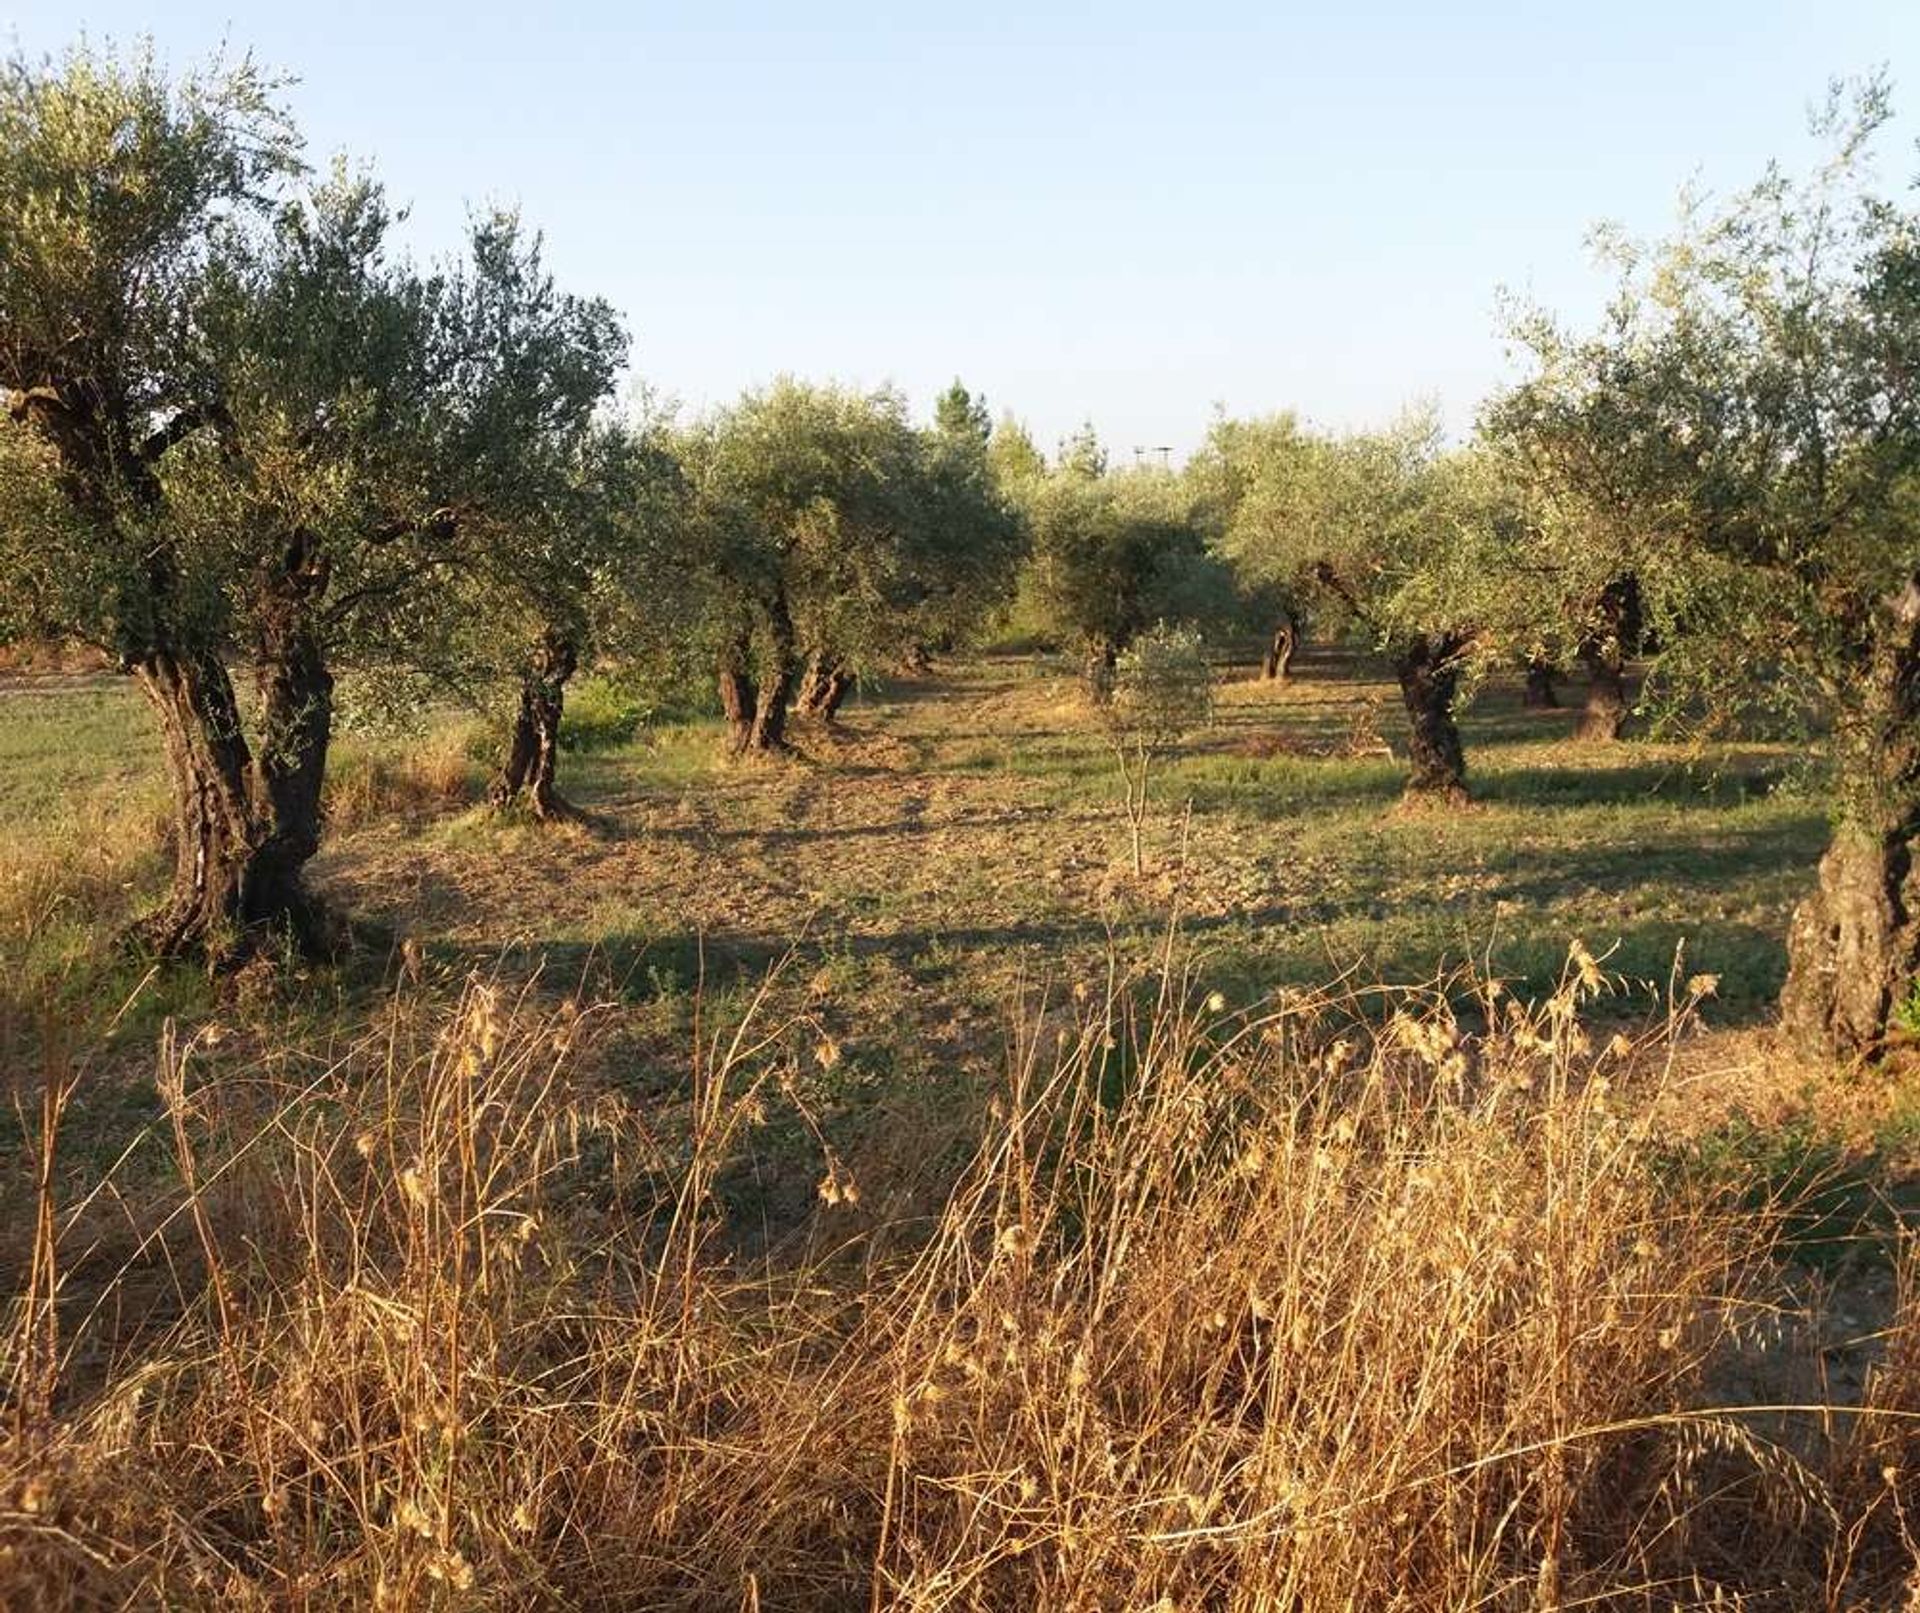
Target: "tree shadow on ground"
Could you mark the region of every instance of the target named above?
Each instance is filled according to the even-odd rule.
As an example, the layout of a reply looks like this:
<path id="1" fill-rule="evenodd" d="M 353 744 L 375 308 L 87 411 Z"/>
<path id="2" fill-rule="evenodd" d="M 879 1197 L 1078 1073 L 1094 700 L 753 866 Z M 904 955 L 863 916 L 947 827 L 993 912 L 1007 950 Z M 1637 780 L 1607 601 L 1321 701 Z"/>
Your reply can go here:
<path id="1" fill-rule="evenodd" d="M 1237 981 L 1248 999 L 1285 987 L 1316 987 L 1343 970 L 1358 969 L 1373 981 L 1416 982 L 1467 964 L 1484 965 L 1536 995 L 1550 990 L 1576 937 L 1607 956 L 1607 970 L 1642 982 L 1667 980 L 1683 947 L 1686 967 L 1724 975 L 1720 1023 L 1749 1025 L 1767 1017 L 1786 970 L 1782 935 L 1745 920 L 1632 918 L 1549 933 L 1540 924 L 1503 936 L 1491 922 L 1481 934 L 1383 931 L 1361 947 L 1313 947 L 1338 919 L 1373 919 L 1383 904 L 1360 897 L 1292 902 L 1190 917 L 1178 929 L 1183 942 L 1213 955 L 1218 972 Z M 1090 917 L 957 925 L 922 925 L 871 933 L 824 924 L 797 938 L 738 929 L 617 931 L 589 940 L 541 937 L 499 948 L 429 940 L 425 954 L 444 968 L 538 976 L 557 996 L 577 993 L 584 981 L 627 1002 L 757 982 L 784 961 L 804 970 L 827 962 L 888 960 L 925 985 L 976 974 L 982 953 L 1006 963 L 1038 964 L 1046 977 L 1070 972 L 1075 958 L 1119 952 L 1149 963 L 1167 944 L 1165 915 L 1143 914 L 1118 922 Z"/>
<path id="2" fill-rule="evenodd" d="M 1585 753 L 1565 752 L 1569 766 L 1505 766 L 1468 776 L 1477 800 L 1485 804 L 1578 808 L 1599 805 L 1634 805 L 1654 802 L 1687 808 L 1719 811 L 1777 793 L 1786 779 L 1787 769 L 1775 761 L 1702 770 L 1681 762 L 1621 757 L 1600 765 L 1578 766 Z M 1818 804 L 1808 801 L 1808 817 L 1819 817 Z"/>

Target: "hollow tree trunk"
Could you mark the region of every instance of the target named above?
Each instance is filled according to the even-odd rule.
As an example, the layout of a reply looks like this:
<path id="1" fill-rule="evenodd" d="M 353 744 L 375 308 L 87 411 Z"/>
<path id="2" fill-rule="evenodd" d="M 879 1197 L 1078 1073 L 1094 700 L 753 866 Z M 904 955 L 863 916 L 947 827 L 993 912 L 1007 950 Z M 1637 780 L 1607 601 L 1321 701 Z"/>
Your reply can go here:
<path id="1" fill-rule="evenodd" d="M 1409 747 L 1412 769 L 1405 791 L 1408 800 L 1438 800 L 1461 805 L 1467 801 L 1464 752 L 1454 712 L 1463 655 L 1469 640 L 1457 634 L 1431 634 L 1407 643 L 1396 658 L 1396 670 L 1409 720 Z"/>
<path id="2" fill-rule="evenodd" d="M 1801 1053 L 1813 1058 L 1854 1058 L 1871 1055 L 1883 1045 L 1898 1010 L 1911 999 L 1920 970 L 1920 870 L 1915 851 L 1920 842 L 1920 582 L 1885 606 L 1864 685 L 1836 722 L 1833 744 L 1837 778 L 1837 824 L 1820 864 L 1816 886 L 1795 912 L 1788 935 L 1789 970 L 1781 1001 L 1783 1024 Z"/>
<path id="3" fill-rule="evenodd" d="M 1293 616 L 1283 613 L 1263 657 L 1262 674 L 1264 679 L 1282 682 L 1288 681 L 1298 646 L 1298 628 Z"/>
<path id="4" fill-rule="evenodd" d="M 572 810 L 554 788 L 559 732 L 563 715 L 566 684 L 578 667 L 577 646 L 562 633 L 548 630 L 523 669 L 520 698 L 504 764 L 489 789 L 489 800 L 497 809 L 524 797 L 537 821 L 547 822 L 571 815 Z"/>
<path id="5" fill-rule="evenodd" d="M 1530 709 L 1556 709 L 1561 705 L 1556 687 L 1557 669 L 1543 656 L 1529 656 L 1525 671 L 1524 706 Z"/>
<path id="6" fill-rule="evenodd" d="M 1580 645 L 1579 655 L 1589 675 L 1586 695 L 1575 737 L 1584 740 L 1610 742 L 1621 738 L 1630 709 L 1625 678 L 1626 659 L 1630 649 L 1637 643 L 1642 626 L 1638 581 L 1630 576 L 1610 581 L 1597 601 L 1595 629 Z"/>

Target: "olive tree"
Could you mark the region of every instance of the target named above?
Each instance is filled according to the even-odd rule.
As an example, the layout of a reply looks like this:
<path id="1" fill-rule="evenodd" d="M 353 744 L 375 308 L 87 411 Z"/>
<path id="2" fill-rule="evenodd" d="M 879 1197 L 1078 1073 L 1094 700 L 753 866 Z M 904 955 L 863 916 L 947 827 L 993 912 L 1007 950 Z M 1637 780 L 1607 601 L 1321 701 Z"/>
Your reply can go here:
<path id="1" fill-rule="evenodd" d="M 1306 433 L 1290 412 L 1252 420 L 1216 417 L 1202 447 L 1185 468 L 1210 548 L 1224 557 L 1239 591 L 1245 614 L 1260 626 L 1265 643 L 1260 660 L 1263 679 L 1286 682 L 1306 631 L 1304 593 L 1294 580 L 1280 575 L 1252 555 L 1251 546 L 1226 540 L 1260 474 L 1277 458 L 1302 451 Z"/>
<path id="2" fill-rule="evenodd" d="M 220 430 L 228 415 L 221 374 L 200 333 L 228 278 L 220 265 L 298 169 L 298 142 L 269 82 L 249 65 L 219 66 L 170 82 L 151 64 L 74 51 L 54 68 L 10 60 L 0 78 L 0 387 L 5 387 L 6 423 L 0 430 L 0 583 L 8 632 L 60 632 L 96 644 L 137 681 L 160 725 L 172 789 L 176 862 L 173 893 L 150 932 L 164 950 L 191 943 L 214 925 L 267 916 L 279 901 L 278 881 L 244 879 L 254 846 L 280 838 L 256 817 L 252 754 L 239 738 L 239 704 L 226 665 L 227 573 L 169 518 L 167 476 L 194 438 Z M 294 579 L 306 568 L 297 554 L 279 572 Z M 269 800 L 282 779 L 257 779 Z"/>
<path id="3" fill-rule="evenodd" d="M 681 443 L 692 495 L 694 551 L 708 586 L 709 635 L 716 648 L 721 699 L 735 751 L 771 751 L 783 747 L 788 706 L 799 689 L 811 714 L 830 718 L 859 672 L 908 659 L 918 647 L 961 631 L 1005 591 L 1022 529 L 994 487 L 981 443 L 914 428 L 897 393 L 866 394 L 784 380 L 697 424 Z"/>
<path id="4" fill-rule="evenodd" d="M 1521 324 L 1535 369 L 1490 418 L 1524 448 L 1555 495 L 1592 519 L 1631 520 L 1644 534 L 1648 561 L 1637 577 L 1663 646 L 1655 666 L 1701 715 L 1731 711 L 1757 685 L 1826 739 L 1832 770 L 1832 837 L 1812 891 L 1792 919 L 1783 1016 L 1807 1051 L 1854 1056 L 1878 1046 L 1920 966 L 1920 556 L 1920 216 L 1873 186 L 1867 155 L 1888 108 L 1879 84 L 1836 93 L 1818 123 L 1830 155 L 1807 177 L 1776 169 L 1716 210 L 1692 209 L 1675 238 L 1653 250 L 1617 249 L 1620 289 L 1599 329 L 1579 335 L 1538 314 Z"/>
<path id="5" fill-rule="evenodd" d="M 1490 404 L 1481 423 L 1485 439 L 1507 462 L 1514 481 L 1525 489 L 1531 520 L 1520 566 L 1528 582 L 1528 599 L 1536 629 L 1524 649 L 1528 705 L 1558 705 L 1552 682 L 1562 668 L 1578 662 L 1586 672 L 1586 687 L 1575 730 L 1578 739 L 1605 742 L 1619 740 L 1631 711 L 1626 674 L 1628 660 L 1648 648 L 1651 625 L 1642 576 L 1660 571 L 1663 545 L 1644 526 L 1636 504 L 1633 465 L 1603 444 L 1519 429 L 1525 404 L 1517 394 Z"/>
<path id="6" fill-rule="evenodd" d="M 487 546 L 461 614 L 480 679 L 510 686 L 511 704 L 504 755 L 487 794 L 496 809 L 523 803 L 537 823 L 575 815 L 556 787 L 556 773 L 568 682 L 581 667 L 669 631 L 689 603 L 689 588 L 674 547 L 684 532 L 684 490 L 677 462 L 657 432 L 609 419 L 580 434 L 537 503 L 515 518 L 510 541 Z"/>
<path id="7" fill-rule="evenodd" d="M 984 402 L 957 381 L 937 401 L 933 426 L 919 436 L 914 518 L 907 526 L 910 547 L 895 605 L 907 615 L 916 638 L 908 662 L 923 669 L 929 649 L 948 650 L 967 639 L 1008 603 L 1030 538 L 1015 497 L 1003 482 L 992 453 L 994 431 Z"/>
<path id="8" fill-rule="evenodd" d="M 0 353 L 13 404 L 1 439 L 0 564 L 20 625 L 95 642 L 138 680 L 157 716 L 173 792 L 174 886 L 144 934 L 160 952 L 240 956 L 271 935 L 313 952 L 330 938 L 302 872 L 318 846 L 337 671 L 349 665 L 372 679 L 443 663 L 458 580 L 512 527 L 509 492 L 534 440 L 560 428 L 608 384 L 622 341 L 609 315 L 548 329 L 539 342 L 500 341 L 484 315 L 525 265 L 510 232 L 479 228 L 471 265 L 426 275 L 389 254 L 391 216 L 376 185 L 345 172 L 301 189 L 292 136 L 255 77 L 243 70 L 168 83 L 150 67 L 76 54 L 56 72 L 13 68 L 0 95 Z M 243 702 L 229 669 L 250 668 L 256 698 Z M 51 488 L 65 501 L 61 520 L 43 520 Z"/>
<path id="9" fill-rule="evenodd" d="M 1527 525 L 1515 492 L 1496 456 L 1480 450 L 1446 450 L 1433 415 L 1416 411 L 1389 429 L 1339 436 L 1302 432 L 1285 421 L 1247 432 L 1248 465 L 1220 543 L 1249 581 L 1274 585 L 1387 656 L 1400 686 L 1409 724 L 1409 798 L 1461 802 L 1467 798 L 1465 757 L 1455 711 L 1467 679 L 1506 645 L 1532 613 L 1523 604 L 1527 590 L 1513 563 Z"/>
<path id="10" fill-rule="evenodd" d="M 1107 699 L 1117 658 L 1141 631 L 1159 618 L 1184 616 L 1181 595 L 1206 554 L 1188 486 L 1178 477 L 1155 470 L 1107 472 L 1104 455 L 1090 433 L 1082 433 L 1051 472 L 1026 480 L 1018 490 L 1032 539 L 1027 587 L 1043 619 L 1059 639 L 1080 650 L 1086 694 L 1097 704 Z"/>

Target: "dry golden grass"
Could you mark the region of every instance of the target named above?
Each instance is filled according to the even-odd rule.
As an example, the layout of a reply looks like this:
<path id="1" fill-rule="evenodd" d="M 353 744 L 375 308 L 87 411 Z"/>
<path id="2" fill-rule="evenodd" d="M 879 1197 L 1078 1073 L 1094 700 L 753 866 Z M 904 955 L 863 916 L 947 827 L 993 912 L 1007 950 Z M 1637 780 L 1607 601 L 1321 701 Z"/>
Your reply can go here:
<path id="1" fill-rule="evenodd" d="M 52 1068 L 38 1122 L 41 1191 L 21 1245 L 4 1369 L 11 1402 L 0 1460 L 0 1599 L 6 1606 L 1212 1609 L 1907 1606 L 1920 1591 L 1912 1476 L 1920 1462 L 1920 1302 L 1913 1259 L 1863 1406 L 1761 1415 L 1720 1403 L 1732 1371 L 1778 1329 L 1769 1217 L 1666 1161 L 1649 1119 L 1689 1003 L 1641 1037 L 1590 1047 L 1578 1013 L 1599 972 L 1579 950 L 1558 993 L 1531 1009 L 1486 991 L 1469 1026 L 1434 992 L 1370 1006 L 1300 992 L 1236 1016 L 1169 967 L 1155 982 L 1111 978 L 1028 1014 L 969 1161 L 924 1185 L 937 1213 L 917 1229 L 869 1219 L 853 1164 L 828 1156 L 810 1253 L 749 1258 L 715 1187 L 750 1135 L 785 1100 L 800 1026 L 770 1023 L 766 1004 L 696 1038 L 677 1123 L 577 1084 L 597 1012 L 474 981 L 451 1011 L 401 993 L 359 1041 L 327 1060 L 286 1052 L 211 1078 L 217 1048 L 164 1035 L 157 1058 L 167 1179 L 59 1202 L 58 1142 L 72 1070 Z"/>
<path id="2" fill-rule="evenodd" d="M 479 769 L 471 754 L 478 725 L 472 722 L 445 722 L 401 745 L 343 744 L 327 776 L 324 809 L 330 833 L 342 833 L 384 818 L 442 810 L 471 802 L 479 797 Z"/>
<path id="3" fill-rule="evenodd" d="M 110 933 L 115 920 L 128 917 L 140 898 L 132 893 L 143 862 L 157 864 L 168 849 L 168 823 L 164 796 L 150 789 L 112 798 L 97 795 L 70 808 L 53 835 L 41 825 L 0 830 L 0 946 L 19 956 L 36 938 L 68 922 L 73 928 Z"/>

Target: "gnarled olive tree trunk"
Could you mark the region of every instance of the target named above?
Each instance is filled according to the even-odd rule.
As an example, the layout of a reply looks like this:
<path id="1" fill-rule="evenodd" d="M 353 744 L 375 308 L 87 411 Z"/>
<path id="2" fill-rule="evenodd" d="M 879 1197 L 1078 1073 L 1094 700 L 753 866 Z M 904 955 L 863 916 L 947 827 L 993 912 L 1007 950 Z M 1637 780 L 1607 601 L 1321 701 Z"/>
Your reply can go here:
<path id="1" fill-rule="evenodd" d="M 1261 662 L 1263 679 L 1282 682 L 1288 681 L 1298 648 L 1299 628 L 1296 620 L 1290 613 L 1282 612 Z"/>
<path id="2" fill-rule="evenodd" d="M 1627 656 L 1641 635 L 1641 608 L 1637 579 L 1629 576 L 1610 581 L 1597 601 L 1595 630 L 1580 644 L 1579 656 L 1589 675 L 1585 700 L 1576 729 L 1577 739 L 1608 742 L 1621 738 L 1630 710 L 1625 674 Z"/>
<path id="3" fill-rule="evenodd" d="M 729 749 L 736 752 L 743 751 L 752 726 L 756 696 L 748 669 L 750 650 L 743 640 L 727 647 L 722 653 L 717 675 L 719 695 L 728 731 Z"/>
<path id="4" fill-rule="evenodd" d="M 842 659 L 828 654 L 817 654 L 810 659 L 800 682 L 794 705 L 801 714 L 831 724 L 855 682 L 855 676 Z"/>
<path id="5" fill-rule="evenodd" d="M 255 764 L 255 835 L 253 852 L 242 887 L 242 922 L 251 929 L 276 930 L 290 935 L 300 953 L 316 957 L 328 948 L 326 914 L 305 883 L 305 867 L 319 849 L 323 830 L 322 796 L 331 740 L 334 680 L 305 604 L 325 582 L 323 571 L 317 583 L 282 593 L 269 608 L 256 669 L 260 701 L 260 744 Z"/>
<path id="6" fill-rule="evenodd" d="M 223 950 L 239 937 L 242 887 L 253 841 L 252 755 L 241 728 L 238 704 L 227 668 L 216 656 L 153 648 L 131 661 L 131 672 L 156 716 L 170 788 L 174 868 L 170 889 L 162 905 L 138 925 L 138 936 L 164 957 Z"/>
<path id="7" fill-rule="evenodd" d="M 577 646 L 566 636 L 552 629 L 544 634 L 523 669 L 519 703 L 504 763 L 489 789 L 489 801 L 498 809 L 524 798 L 536 820 L 545 822 L 571 815 L 572 810 L 557 793 L 554 782 L 566 684 L 578 668 Z"/>
<path id="8" fill-rule="evenodd" d="M 254 667 L 260 700 L 260 742 L 257 754 L 247 743 L 230 673 L 211 650 L 149 649 L 131 659 L 131 670 L 158 719 L 173 801 L 174 875 L 167 899 L 139 928 L 141 938 L 164 956 L 201 955 L 216 964 L 238 963 L 268 945 L 286 945 L 305 957 L 324 953 L 331 941 L 323 907 L 305 885 L 304 868 L 319 848 L 322 825 L 321 798 L 331 734 L 333 683 L 308 607 L 326 585 L 325 568 L 306 539 L 296 536 L 288 550 L 286 572 L 268 582 Z"/>
<path id="9" fill-rule="evenodd" d="M 719 671 L 720 697 L 728 725 L 730 749 L 736 754 L 777 752 L 786 749 L 785 731 L 788 704 L 794 690 L 794 628 L 784 590 L 777 590 L 765 603 L 760 614 L 758 656 L 753 636 L 743 632 L 723 651 Z"/>
<path id="10" fill-rule="evenodd" d="M 328 584 L 328 562 L 311 532 L 293 530 L 283 551 L 253 578 L 259 637 L 252 656 L 260 698 L 260 748 L 257 755 L 247 741 L 231 675 L 219 647 L 191 630 L 192 612 L 182 608 L 174 553 L 167 541 L 119 533 L 138 558 L 139 606 L 119 620 L 112 649 L 156 714 L 172 801 L 173 874 L 166 898 L 134 928 L 136 936 L 163 956 L 200 955 L 216 965 L 237 964 L 269 944 L 317 954 L 330 942 L 323 909 L 304 884 L 304 869 L 320 843 L 320 797 L 331 730 L 332 684 L 311 610 Z M 120 519 L 116 484 L 152 527 L 160 525 L 163 499 L 157 464 L 178 442 L 224 418 L 219 408 L 185 408 L 144 437 L 132 425 L 128 407 L 89 383 L 69 380 L 6 395 L 10 417 L 39 434 L 58 454 L 66 493 L 85 519 L 112 524 Z"/>
<path id="11" fill-rule="evenodd" d="M 1877 1052 L 1920 975 L 1920 874 L 1915 855 L 1920 836 L 1920 578 L 1885 606 L 1875 627 L 1866 678 L 1836 722 L 1833 744 L 1837 778 L 1836 826 L 1813 892 L 1797 908 L 1789 933 L 1789 971 L 1781 1002 L 1783 1024 L 1799 1049 L 1811 1057 L 1856 1058 Z"/>
<path id="12" fill-rule="evenodd" d="M 1587 689 L 1574 737 L 1587 741 L 1610 742 L 1621 739 L 1630 708 L 1624 674 L 1624 658 L 1615 644 L 1590 645 L 1582 648 L 1581 656 L 1588 673 Z"/>
<path id="13" fill-rule="evenodd" d="M 1465 634 L 1437 633 L 1410 640 L 1401 646 L 1395 658 L 1395 668 L 1409 720 L 1409 746 L 1412 769 L 1405 791 L 1408 800 L 1435 800 L 1461 805 L 1467 801 L 1464 753 L 1454 711 L 1464 654 L 1472 639 Z"/>

